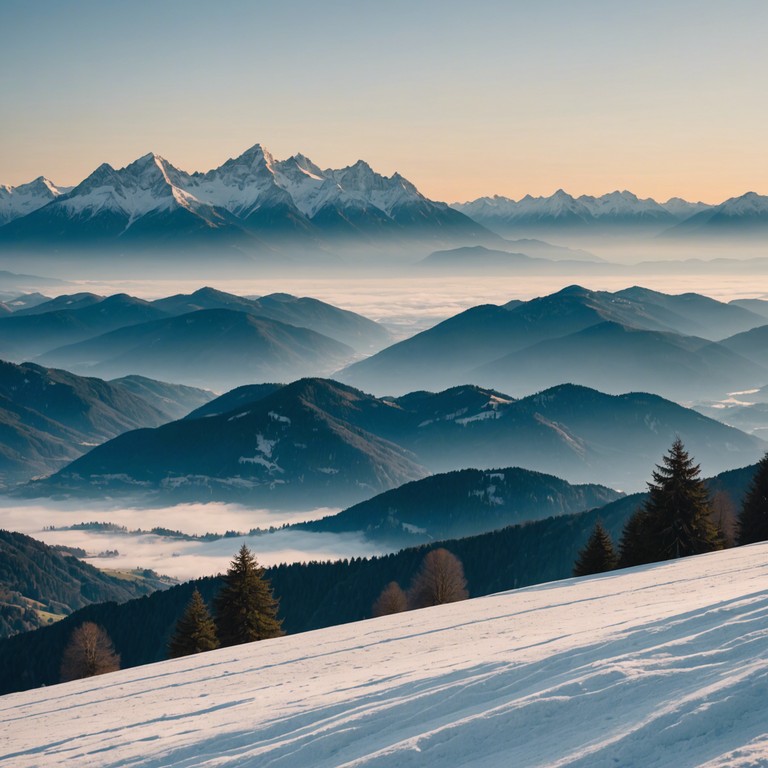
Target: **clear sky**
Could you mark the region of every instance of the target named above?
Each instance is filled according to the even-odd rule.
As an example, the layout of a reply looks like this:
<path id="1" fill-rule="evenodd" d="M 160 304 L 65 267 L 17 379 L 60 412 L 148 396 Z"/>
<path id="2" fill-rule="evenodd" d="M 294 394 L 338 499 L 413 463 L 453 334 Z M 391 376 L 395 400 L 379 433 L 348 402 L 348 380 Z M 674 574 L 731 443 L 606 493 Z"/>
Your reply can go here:
<path id="1" fill-rule="evenodd" d="M 488 194 L 550 194 L 560 186 L 574 194 L 599 194 L 619 188 L 662 199 L 676 195 L 713 202 L 751 190 L 768 194 L 768 0 L 642 0 L 376 0 L 0 0 L 0 183 L 19 184 L 43 174 L 60 184 L 75 184 L 103 161 L 119 167 L 152 150 L 187 171 L 210 169 L 259 141 L 280 159 L 301 151 L 323 167 L 339 167 L 363 158 L 382 173 L 401 172 L 430 197 L 454 202 Z"/>

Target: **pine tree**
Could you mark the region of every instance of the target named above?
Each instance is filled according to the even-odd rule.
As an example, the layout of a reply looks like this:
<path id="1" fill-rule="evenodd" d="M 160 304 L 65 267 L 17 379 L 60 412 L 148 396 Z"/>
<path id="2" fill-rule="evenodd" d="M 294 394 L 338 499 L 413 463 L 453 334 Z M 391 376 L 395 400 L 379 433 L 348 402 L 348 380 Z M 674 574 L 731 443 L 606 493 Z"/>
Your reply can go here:
<path id="1" fill-rule="evenodd" d="M 611 537 L 605 529 L 598 519 L 588 541 L 584 548 L 580 551 L 574 566 L 573 576 L 583 576 L 601 573 L 612 570 L 617 567 L 618 560 Z"/>
<path id="2" fill-rule="evenodd" d="M 743 545 L 768 540 L 768 452 L 758 464 L 757 469 L 743 502 L 738 519 L 738 544 Z"/>
<path id="3" fill-rule="evenodd" d="M 120 656 L 116 654 L 111 640 L 103 628 L 92 622 L 84 622 L 73 631 L 63 654 L 60 675 L 62 682 L 84 678 L 102 674 L 120 669 Z"/>
<path id="4" fill-rule="evenodd" d="M 462 563 L 458 558 L 444 548 L 438 548 L 427 553 L 412 583 L 408 593 L 408 605 L 413 608 L 421 608 L 468 599 L 468 593 Z"/>
<path id="5" fill-rule="evenodd" d="M 706 485 L 700 478 L 700 468 L 687 453 L 681 440 L 677 438 L 668 452 L 652 474 L 653 481 L 648 483 L 649 497 L 643 508 L 644 512 L 633 521 L 635 537 L 639 536 L 643 540 L 634 542 L 646 562 L 665 560 L 703 553 L 722 548 L 723 542 L 712 519 L 712 510 Z M 626 528 L 622 542 L 624 547 L 627 532 Z"/>
<path id="6" fill-rule="evenodd" d="M 650 530 L 650 519 L 645 507 L 639 507 L 625 523 L 619 545 L 619 567 L 622 568 L 644 564 L 652 562 L 656 559 L 655 549 L 652 545 L 652 534 Z"/>
<path id="7" fill-rule="evenodd" d="M 387 585 L 374 603 L 372 609 L 372 613 L 373 617 L 377 617 L 405 611 L 407 610 L 407 598 L 405 593 L 396 581 L 392 581 Z"/>
<path id="8" fill-rule="evenodd" d="M 169 644 L 169 658 L 175 658 L 216 649 L 219 645 L 215 624 L 199 591 L 195 589 L 183 615 L 177 622 L 174 634 Z"/>
<path id="9" fill-rule="evenodd" d="M 283 633 L 281 627 L 282 621 L 277 618 L 278 601 L 274 599 L 269 581 L 264 578 L 264 569 L 257 564 L 256 559 L 245 544 L 243 545 L 231 563 L 230 567 L 223 578 L 224 585 L 215 599 L 215 620 L 221 645 L 225 647 L 281 636 Z"/>

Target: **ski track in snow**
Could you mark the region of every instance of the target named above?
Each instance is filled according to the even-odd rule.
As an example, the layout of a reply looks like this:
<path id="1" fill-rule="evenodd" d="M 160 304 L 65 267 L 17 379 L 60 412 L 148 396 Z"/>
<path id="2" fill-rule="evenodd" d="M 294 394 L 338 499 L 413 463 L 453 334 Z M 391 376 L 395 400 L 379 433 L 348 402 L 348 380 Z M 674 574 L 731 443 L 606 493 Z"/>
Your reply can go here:
<path id="1" fill-rule="evenodd" d="M 567 580 L 454 604 L 237 647 L 0 698 L 0 764 L 11 766 L 91 766 L 173 768 L 248 766 L 284 768 L 455 766 L 592 768 L 686 766 L 768 766 L 768 543 L 595 577 Z"/>

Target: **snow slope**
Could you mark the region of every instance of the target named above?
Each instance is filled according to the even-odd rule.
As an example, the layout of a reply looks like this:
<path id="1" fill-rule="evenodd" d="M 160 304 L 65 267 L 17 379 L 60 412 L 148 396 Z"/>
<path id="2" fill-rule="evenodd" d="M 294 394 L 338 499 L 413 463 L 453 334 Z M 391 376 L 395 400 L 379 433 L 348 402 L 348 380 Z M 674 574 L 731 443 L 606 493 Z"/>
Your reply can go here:
<path id="1" fill-rule="evenodd" d="M 0 763 L 15 766 L 184 766 L 393 767 L 426 766 L 553 766 L 575 768 L 768 766 L 768 724 L 764 712 L 768 691 L 768 543 L 599 577 L 553 583 L 450 605 L 277 639 L 0 698 Z"/>

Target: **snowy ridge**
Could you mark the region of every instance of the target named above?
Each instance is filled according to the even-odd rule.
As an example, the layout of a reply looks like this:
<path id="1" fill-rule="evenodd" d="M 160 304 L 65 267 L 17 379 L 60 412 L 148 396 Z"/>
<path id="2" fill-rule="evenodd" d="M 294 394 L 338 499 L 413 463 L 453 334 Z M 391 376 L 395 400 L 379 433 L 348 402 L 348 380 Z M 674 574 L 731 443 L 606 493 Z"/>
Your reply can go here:
<path id="1" fill-rule="evenodd" d="M 70 191 L 72 187 L 59 187 L 45 177 L 41 176 L 31 182 L 14 187 L 0 184 L 0 226 L 22 216 L 26 215 L 38 209 L 62 195 Z"/>
<path id="2" fill-rule="evenodd" d="M 450 605 L 228 649 L 1 698 L 0 715 L 5 728 L 0 758 L 17 767 L 69 765 L 171 767 L 284 766 L 292 768 L 450 766 L 555 766 L 573 768 L 728 766 L 768 765 L 764 704 L 768 683 L 768 543 L 603 576 L 552 583 Z"/>
<path id="3" fill-rule="evenodd" d="M 191 194 L 185 187 L 189 181 L 188 175 L 177 169 L 161 157 L 150 152 L 117 172 L 106 163 L 101 166 L 68 194 L 58 201 L 58 205 L 71 216 L 91 217 L 103 212 L 116 213 L 128 217 L 126 229 L 135 221 L 148 214 L 169 211 L 181 208 L 199 213 L 210 205 Z"/>
<path id="4" fill-rule="evenodd" d="M 376 173 L 364 160 L 342 169 L 321 169 L 301 153 L 279 162 L 261 145 L 257 144 L 242 154 L 205 173 L 186 173 L 152 152 L 118 170 L 106 163 L 101 165 L 82 182 L 66 194 L 54 194 L 52 184 L 45 198 L 38 191 L 35 206 L 15 202 L 11 218 L 12 201 L 22 201 L 22 188 L 0 188 L 0 225 L 54 202 L 44 213 L 82 223 L 99 218 L 122 234 L 144 217 L 184 210 L 202 218 L 208 227 L 230 226 L 238 221 L 263 227 L 286 227 L 306 232 L 312 219 L 328 209 L 344 219 L 350 212 L 354 219 L 372 214 L 375 221 L 398 222 L 398 208 L 413 206 L 423 211 L 425 207 L 440 219 L 446 211 L 455 216 L 445 205 L 428 200 L 408 181 L 398 174 L 388 177 Z M 474 227 L 473 223 L 465 219 L 466 225 Z"/>
<path id="5" fill-rule="evenodd" d="M 768 223 L 768 196 L 760 195 L 754 192 L 748 192 L 741 196 L 730 198 L 719 205 L 702 210 L 686 219 L 665 233 L 671 236 L 691 234 L 714 233 L 722 232 L 729 235 L 732 231 L 754 232 L 762 236 Z"/>
<path id="6" fill-rule="evenodd" d="M 754 192 L 749 192 L 741 196 L 730 198 L 715 208 L 716 212 L 723 215 L 735 217 L 741 217 L 764 216 L 768 215 L 768 196 L 760 195 Z"/>
<path id="7" fill-rule="evenodd" d="M 509 224 L 544 222 L 577 223 L 586 224 L 618 222 L 650 222 L 674 224 L 702 211 L 714 207 L 700 202 L 692 203 L 679 198 L 672 198 L 665 203 L 660 203 L 651 198 L 641 199 L 628 190 L 610 192 L 599 197 L 583 195 L 576 198 L 559 188 L 552 196 L 534 197 L 527 195 L 518 201 L 501 196 L 483 197 L 464 203 L 454 203 L 452 207 L 481 222 L 493 220 Z"/>

